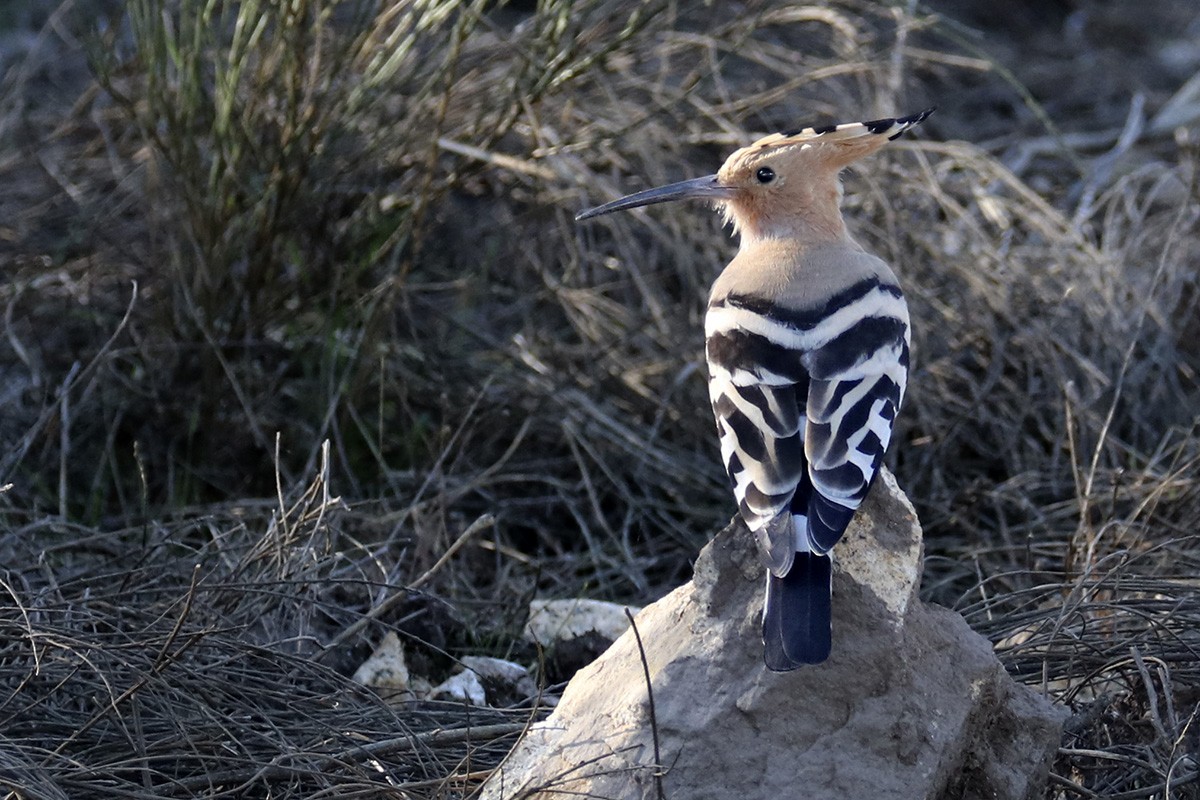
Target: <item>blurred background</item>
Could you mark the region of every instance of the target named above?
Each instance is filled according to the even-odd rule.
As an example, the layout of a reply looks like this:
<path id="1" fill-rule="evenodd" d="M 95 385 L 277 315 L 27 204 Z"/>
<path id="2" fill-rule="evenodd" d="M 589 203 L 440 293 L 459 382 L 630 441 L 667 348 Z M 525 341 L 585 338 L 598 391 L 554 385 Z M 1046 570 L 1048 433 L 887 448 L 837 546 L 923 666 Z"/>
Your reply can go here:
<path id="1" fill-rule="evenodd" d="M 925 597 L 957 609 L 996 645 L 1008 669 L 1082 715 L 1055 769 L 1054 796 L 1157 796 L 1195 786 L 1200 618 L 1200 204 L 1194 176 L 1200 121 L 1200 9 L 1169 0 L 980 4 L 963 0 L 699 3 L 617 0 L 236 3 L 231 0 L 5 0 L 0 6 L 0 521 L 2 624 L 32 642 L 39 620 L 62 634 L 86 619 L 90 648 L 109 653 L 115 631 L 167 653 L 181 631 L 209 631 L 215 659 L 251 646 L 346 675 L 386 630 L 401 631 L 431 674 L 468 652 L 530 658 L 513 642 L 535 595 L 648 603 L 688 578 L 696 552 L 735 511 L 719 463 L 702 362 L 702 317 L 707 289 L 737 245 L 706 207 L 664 206 L 576 225 L 576 211 L 645 187 L 713 172 L 734 149 L 775 130 L 939 109 L 915 133 L 845 173 L 845 213 L 855 238 L 893 265 L 909 297 L 914 329 L 913 374 L 889 460 L 926 529 Z M 27 687 L 27 663 L 10 647 L 10 690 Z M 59 654 L 64 675 L 78 673 L 76 639 Z M 1138 761 L 1104 760 L 1105 747 Z"/>

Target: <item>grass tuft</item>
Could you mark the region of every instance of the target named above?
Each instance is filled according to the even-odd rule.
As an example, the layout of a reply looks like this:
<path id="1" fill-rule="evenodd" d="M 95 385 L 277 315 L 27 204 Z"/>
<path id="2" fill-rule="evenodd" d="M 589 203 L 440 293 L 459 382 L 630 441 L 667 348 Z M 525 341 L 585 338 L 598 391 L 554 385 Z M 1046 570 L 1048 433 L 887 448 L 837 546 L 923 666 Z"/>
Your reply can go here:
<path id="1" fill-rule="evenodd" d="M 256 787 L 255 764 L 299 793 L 361 790 L 383 779 L 340 738 L 358 725 L 372 739 L 419 723 L 376 704 L 342 680 L 387 629 L 417 640 L 416 668 L 436 673 L 462 652 L 508 653 L 530 596 L 577 594 L 642 603 L 687 578 L 695 551 L 732 513 L 706 403 L 700 321 L 709 284 L 737 248 L 705 209 L 657 207 L 576 226 L 574 212 L 639 188 L 711 172 L 731 150 L 771 130 L 941 107 L 919 132 L 846 174 L 846 212 L 856 237 L 896 267 L 913 308 L 914 368 L 892 460 L 926 527 L 925 597 L 959 609 L 994 644 L 1012 673 L 1075 711 L 1048 797 L 1130 796 L 1194 785 L 1197 587 L 1200 372 L 1196 151 L 1189 134 L 1141 124 L 1178 94 L 1156 60 L 1107 65 L 1114 53 L 1022 6 L 998 19 L 947 0 L 929 8 L 840 0 L 801 7 L 771 1 L 735 7 L 596 0 L 528 3 L 166 0 L 80 1 L 0 18 L 0 25 L 41 26 L 0 41 L 0 403 L 0 623 L 8 632 L 5 716 L 25 737 L 0 755 L 39 797 L 113 778 L 145 798 Z M 439 761 L 399 756 L 387 766 L 412 796 L 454 794 L 462 749 Z M 1132 22 L 1091 4 L 1075 19 L 1124 28 Z M 236 714 L 247 706 L 272 725 L 269 736 Z M 236 742 L 237 764 L 220 771 L 224 740 Z M 317 754 L 285 776 L 295 752 Z"/>

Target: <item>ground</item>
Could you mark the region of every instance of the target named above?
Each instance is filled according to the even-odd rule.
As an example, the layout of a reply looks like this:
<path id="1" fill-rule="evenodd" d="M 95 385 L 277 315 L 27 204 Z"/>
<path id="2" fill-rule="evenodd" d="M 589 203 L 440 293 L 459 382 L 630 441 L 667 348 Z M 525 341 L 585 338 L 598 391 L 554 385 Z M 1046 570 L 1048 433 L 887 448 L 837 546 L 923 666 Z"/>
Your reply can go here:
<path id="1" fill-rule="evenodd" d="M 403 792 L 410 796 L 455 797 L 476 784 L 516 736 L 528 708 L 469 712 L 494 741 L 429 733 L 467 724 L 460 707 L 392 708 L 346 678 L 389 629 L 405 636 L 414 668 L 439 680 L 464 653 L 539 659 L 515 643 L 530 597 L 584 596 L 643 604 L 688 578 L 695 553 L 732 513 L 706 405 L 700 338 L 704 292 L 737 245 L 702 207 L 662 208 L 575 226 L 575 211 L 646 186 L 712 172 L 730 151 L 764 132 L 939 107 L 919 132 L 846 174 L 846 214 L 857 237 L 901 275 L 915 320 L 913 373 L 891 460 L 926 529 L 925 597 L 957 610 L 995 645 L 1008 670 L 1074 712 L 1046 797 L 1183 797 L 1196 795 L 1200 538 L 1200 292 L 1196 141 L 1200 125 L 1200 13 L 1179 2 L 972 3 L 760 2 L 683 9 L 664 0 L 401 5 L 303 0 L 280 9 L 194 0 L 69 0 L 60 6 L 17 0 L 0 7 L 0 403 L 0 782 L 22 797 L 165 796 Z M 571 665 L 550 657 L 543 681 L 565 680 Z"/>

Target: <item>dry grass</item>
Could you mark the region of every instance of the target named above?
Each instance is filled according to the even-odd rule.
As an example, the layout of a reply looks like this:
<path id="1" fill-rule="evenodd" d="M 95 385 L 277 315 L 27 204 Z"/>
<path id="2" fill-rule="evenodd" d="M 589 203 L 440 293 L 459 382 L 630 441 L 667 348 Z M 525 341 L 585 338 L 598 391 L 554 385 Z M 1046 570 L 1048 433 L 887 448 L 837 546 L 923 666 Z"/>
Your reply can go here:
<path id="1" fill-rule="evenodd" d="M 308 797 L 447 797 L 479 782 L 517 740 L 530 711 L 466 710 L 452 703 L 395 708 L 341 673 L 361 648 L 324 649 L 337 633 L 362 616 L 387 589 L 403 598 L 409 578 L 379 573 L 390 552 L 379 545 L 369 549 L 353 540 L 354 513 L 329 496 L 323 475 L 304 492 L 272 507 L 233 509 L 104 535 L 62 522 L 40 520 L 15 528 L 2 544 L 5 564 L 30 566 L 6 571 L 0 587 L 6 598 L 0 625 L 3 701 L 0 706 L 0 787 L 19 798 L 114 797 L 241 797 L 280 793 Z M 411 630 L 437 611 L 413 596 L 380 622 Z M 453 636 L 444 614 L 437 624 L 445 637 Z"/>
<path id="2" fill-rule="evenodd" d="M 0 302 L 5 310 L 0 362 L 0 484 L 4 646 L 0 670 L 6 693 L 0 755 L 31 798 L 116 790 L 139 797 L 235 794 L 256 781 L 307 796 L 402 784 L 411 796 L 461 796 L 447 777 L 488 768 L 495 752 L 417 737 L 387 754 L 353 748 L 446 722 L 395 713 L 341 678 L 389 626 L 422 640 L 423 667 L 437 672 L 463 651 L 507 652 L 525 600 L 536 592 L 644 601 L 687 577 L 691 556 L 729 514 L 699 363 L 702 298 L 735 246 L 701 208 L 657 208 L 576 227 L 573 211 L 640 187 L 707 172 L 753 135 L 814 120 L 942 107 L 921 132 L 847 176 L 847 209 L 857 235 L 901 273 L 915 318 L 915 365 L 894 461 L 927 529 L 926 596 L 956 608 L 996 643 L 1011 671 L 1077 711 L 1047 797 L 1162 796 L 1195 789 L 1200 527 L 1198 220 L 1193 145 L 1146 129 L 1141 101 L 1084 118 L 1054 114 L 1087 85 L 1022 87 L 1017 63 L 996 64 L 972 32 L 924 10 L 848 0 L 801 8 L 768 2 L 690 10 L 656 2 L 543 2 L 536 12 L 469 2 L 234 4 L 138 0 L 110 19 L 82 0 L 64 7 L 7 67 L 0 92 Z M 411 596 L 404 591 L 483 513 L 497 518 Z M 406 598 L 385 614 L 371 612 L 392 595 Z M 345 648 L 322 649 L 359 623 Z"/>

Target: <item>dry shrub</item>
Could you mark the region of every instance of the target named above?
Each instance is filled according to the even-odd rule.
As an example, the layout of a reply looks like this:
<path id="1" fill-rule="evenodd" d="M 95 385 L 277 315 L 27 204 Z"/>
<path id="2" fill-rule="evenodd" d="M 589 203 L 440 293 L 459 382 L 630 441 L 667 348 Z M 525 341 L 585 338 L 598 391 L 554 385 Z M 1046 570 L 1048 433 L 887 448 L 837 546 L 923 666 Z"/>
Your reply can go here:
<path id="1" fill-rule="evenodd" d="M 378 486 L 378 473 L 426 464 L 437 455 L 442 427 L 457 425 L 461 394 L 479 379 L 458 366 L 478 342 L 451 335 L 448 355 L 437 351 L 446 329 L 423 315 L 418 298 L 438 295 L 449 255 L 438 241 L 427 247 L 436 211 L 478 171 L 479 159 L 446 154 L 485 152 L 553 92 L 561 92 L 595 61 L 639 32 L 656 5 L 649 3 L 632 15 L 601 4 L 547 3 L 535 17 L 500 11 L 485 16 L 488 3 L 299 2 L 285 4 L 147 0 L 122 6 L 90 40 L 99 81 L 43 145 L 57 156 L 75 138 L 89 137 L 90 159 L 64 159 L 50 170 L 82 208 L 65 226 L 83 228 L 85 241 L 65 250 L 30 231 L 28 252 L 17 254 L 6 299 L 21 356 L 42 394 L 86 395 L 96 406 L 78 419 L 58 452 L 22 453 L 4 465 L 6 476 L 22 472 L 21 491 L 62 489 L 36 483 L 56 457 L 71 469 L 71 497 L 57 499 L 75 514 L 139 513 L 139 496 L 155 507 L 269 491 L 274 431 L 285 432 L 284 477 L 315 464 L 318 442 L 332 436 L 350 479 Z M 75 360 L 95 357 L 95 343 L 112 333 L 135 280 L 139 289 L 128 329 L 87 381 L 62 383 Z M 68 323 L 53 342 L 39 336 L 63 322 L 63 310 L 97 285 L 107 314 Z"/>
<path id="2" fill-rule="evenodd" d="M 862 2 L 695 7 L 607 1 L 496 9 L 480 4 L 294 4 L 292 16 L 265 6 L 179 1 L 169 11 L 224 9 L 223 24 L 160 26 L 162 5 L 144 1 L 110 34 L 119 56 L 103 74 L 106 86 L 51 122 L 37 152 L 62 180 L 35 177 L 17 160 L 0 161 L 28 198 L 18 219 L 13 282 L 0 286 L 12 355 L 4 358 L 21 424 L 5 423 L 0 481 L 15 480 L 8 504 L 108 519 L 114 527 L 201 499 L 273 491 L 276 429 L 284 487 L 312 470 L 322 440 L 332 441 L 331 480 L 347 497 L 377 497 L 384 508 L 363 538 L 411 537 L 409 580 L 479 513 L 495 513 L 499 524 L 438 575 L 435 588 L 475 619 L 472 642 L 501 652 L 522 602 L 538 590 L 642 601 L 687 576 L 690 557 L 731 512 L 707 406 L 699 331 L 707 286 L 736 248 L 704 209 L 659 207 L 576 226 L 575 210 L 645 186 L 712 172 L 729 151 L 760 134 L 812 122 L 942 107 L 917 133 L 847 174 L 846 210 L 858 238 L 897 267 L 913 308 L 916 360 L 893 461 L 927 528 L 926 596 L 955 607 L 995 642 L 1011 671 L 1079 711 L 1056 772 L 1057 795 L 1138 791 L 1187 778 L 1196 687 L 1197 436 L 1197 200 L 1190 147 L 1137 128 L 1093 130 L 1089 119 L 1053 121 L 954 24 L 922 11 Z M 1123 753 L 1142 767 L 1094 770 L 1098 751 Z M 979 109 L 1001 94 L 1015 119 L 981 120 Z M 187 30 L 200 45 L 187 60 L 176 54 Z M 252 39 L 257 24 L 294 35 Z M 121 329 L 134 276 L 140 297 Z M 1006 135 L 975 144 L 982 129 Z"/>
<path id="3" fill-rule="evenodd" d="M 1197 436 L 1200 356 L 1193 341 L 1198 276 L 1194 268 L 1200 217 L 1190 153 L 1177 153 L 1178 163 L 1151 162 L 1112 181 L 1068 215 L 1039 198 L 996 160 L 968 146 L 921 144 L 922 162 L 941 212 L 938 224 L 901 227 L 895 258 L 908 261 L 917 286 L 910 296 L 918 326 L 917 363 L 897 466 L 929 532 L 925 594 L 961 610 L 973 627 L 993 640 L 1009 671 L 1075 711 L 1054 769 L 1050 796 L 1170 796 L 1194 786 L 1198 688 L 1200 587 L 1194 578 L 1200 555 L 1200 440 Z M 917 198 L 917 220 L 929 199 Z"/>
<path id="4" fill-rule="evenodd" d="M 330 495 L 322 473 L 309 487 L 273 504 L 221 509 L 182 520 L 103 534 L 49 519 L 22 524 L 10 514 L 0 545 L 7 568 L 0 577 L 0 788 L 7 796 L 38 800 L 74 797 L 124 796 L 137 798 L 283 796 L 439 798 L 458 795 L 479 783 L 507 752 L 525 726 L 530 710 L 465 709 L 455 702 L 392 706 L 344 674 L 369 653 L 362 646 L 322 647 L 367 612 L 378 596 L 403 595 L 411 561 L 403 557 L 404 540 L 366 548 L 355 540 L 356 514 Z M 414 645 L 414 631 L 431 630 L 429 606 L 409 601 L 375 621 L 400 628 L 423 675 L 435 675 L 429 645 Z M 452 635 L 441 619 L 443 637 Z"/>

